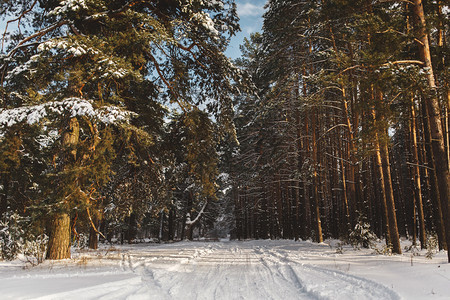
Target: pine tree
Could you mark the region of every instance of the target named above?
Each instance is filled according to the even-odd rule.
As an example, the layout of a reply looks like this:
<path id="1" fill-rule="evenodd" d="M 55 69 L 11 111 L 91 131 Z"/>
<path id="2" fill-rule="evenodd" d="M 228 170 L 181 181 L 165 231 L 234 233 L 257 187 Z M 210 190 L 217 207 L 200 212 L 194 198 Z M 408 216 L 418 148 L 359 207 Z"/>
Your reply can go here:
<path id="1" fill-rule="evenodd" d="M 0 8 L 19 17 L 12 22 L 21 20 L 27 27 L 8 37 L 6 53 L 1 56 L 0 66 L 3 108 L 1 112 L 2 150 L 11 152 L 16 145 L 4 137 L 19 129 L 21 161 L 32 159 L 30 181 L 22 181 L 21 189 L 28 190 L 30 186 L 37 186 L 27 206 L 32 205 L 41 217 L 47 214 L 50 233 L 48 259 L 69 258 L 70 218 L 71 213 L 83 213 L 94 230 L 98 233 L 94 211 L 102 211 L 103 191 L 111 176 L 113 166 L 122 155 L 132 155 L 136 144 L 151 145 L 153 136 L 165 115 L 160 103 L 167 100 L 178 105 L 183 110 L 188 110 L 191 105 L 210 101 L 209 105 L 217 114 L 225 130 L 232 130 L 230 119 L 230 95 L 237 90 L 230 81 L 240 82 L 240 74 L 222 53 L 228 41 L 227 37 L 238 29 L 235 4 L 231 1 L 146 1 L 132 2 L 109 0 L 99 1 L 65 0 L 61 1 L 8 2 Z M 2 171 L 2 181 L 9 184 L 12 171 L 10 162 Z M 129 149 L 128 153 L 121 152 L 123 144 Z"/>

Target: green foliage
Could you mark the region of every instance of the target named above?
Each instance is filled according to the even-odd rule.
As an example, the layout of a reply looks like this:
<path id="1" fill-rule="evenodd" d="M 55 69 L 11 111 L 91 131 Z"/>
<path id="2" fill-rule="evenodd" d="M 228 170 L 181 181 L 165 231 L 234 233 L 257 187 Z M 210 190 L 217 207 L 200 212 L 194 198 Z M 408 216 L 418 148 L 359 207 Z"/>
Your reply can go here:
<path id="1" fill-rule="evenodd" d="M 27 210 L 34 222 L 45 221 L 54 213 L 65 212 L 78 217 L 75 226 L 84 230 L 89 229 L 90 213 L 100 219 L 103 215 L 116 224 L 122 224 L 133 214 L 139 223 L 147 216 L 170 206 L 170 191 L 181 181 L 201 201 L 215 198 L 216 191 L 217 161 L 216 144 L 221 137 L 233 134 L 231 95 L 245 89 L 243 73 L 222 54 L 230 38 L 239 28 L 234 1 L 157 1 L 129 2 L 110 0 L 97 1 L 37 1 L 32 4 L 25 1 L 16 1 L 0 4 L 0 11 L 13 19 L 25 11 L 20 22 L 27 29 L 12 31 L 14 20 L 10 25 L 0 57 L 1 104 L 0 141 L 0 173 L 5 187 L 1 200 L 15 209 Z M 182 149 L 170 149 L 165 130 L 165 119 L 168 115 L 167 103 L 186 112 L 186 116 L 180 117 L 178 125 L 188 143 L 183 142 Z M 176 162 L 188 166 L 172 181 L 165 177 L 163 170 L 170 169 L 171 157 L 177 156 Z M 202 112 L 196 107 L 204 103 L 214 115 L 220 126 L 213 124 L 208 113 Z M 64 107 L 53 107 L 50 103 L 69 103 Z M 4 117 L 9 112 L 17 112 L 12 118 Z"/>
<path id="2" fill-rule="evenodd" d="M 436 235 L 429 235 L 426 242 L 426 248 L 427 250 L 425 256 L 428 259 L 432 259 L 434 255 L 438 252 L 438 241 Z"/>
<path id="3" fill-rule="evenodd" d="M 23 255 L 26 262 L 35 265 L 42 263 L 44 259 L 45 255 L 48 238 L 45 234 L 40 233 L 39 229 L 35 228 L 31 222 L 29 217 L 22 216 L 15 212 L 7 212 L 4 213 L 0 222 L 0 251 L 1 259 L 8 260 L 13 260 L 17 258 L 19 254 Z"/>
<path id="4" fill-rule="evenodd" d="M 84 249 L 88 247 L 89 245 L 89 236 L 83 233 L 80 233 L 77 237 L 73 239 L 72 244 L 73 247 L 77 247 L 79 249 Z"/>
<path id="5" fill-rule="evenodd" d="M 2 217 L 0 224 L 0 248 L 1 258 L 5 260 L 14 260 L 21 253 L 23 245 L 22 246 L 23 240 L 24 232 L 22 224 L 23 220 L 17 213 L 5 213 Z"/>
<path id="6" fill-rule="evenodd" d="M 23 254 L 25 258 L 27 263 L 31 264 L 32 266 L 36 266 L 44 261 L 47 248 L 48 236 L 44 234 L 40 234 L 42 235 L 35 236 L 31 239 L 27 239 L 24 245 Z"/>
<path id="7" fill-rule="evenodd" d="M 365 221 L 365 220 L 361 218 L 350 233 L 348 239 L 349 243 L 356 249 L 363 248 L 373 248 L 377 239 L 378 239 L 371 229 L 370 224 Z"/>

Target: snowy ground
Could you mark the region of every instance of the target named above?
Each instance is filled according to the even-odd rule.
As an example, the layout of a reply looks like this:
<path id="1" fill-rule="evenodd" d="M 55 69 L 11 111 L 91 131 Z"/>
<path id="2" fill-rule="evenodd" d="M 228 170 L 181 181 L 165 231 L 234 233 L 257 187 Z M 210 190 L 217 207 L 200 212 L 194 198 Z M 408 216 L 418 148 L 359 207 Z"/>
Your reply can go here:
<path id="1" fill-rule="evenodd" d="M 24 262 L 0 262 L 0 299 L 175 299 L 359 299 L 450 299 L 450 264 L 446 263 L 446 253 L 442 251 L 431 260 L 424 258 L 425 252 L 412 258 L 410 253 L 392 256 L 375 255 L 373 250 L 356 251 L 345 247 L 343 254 L 338 254 L 335 247 L 307 242 L 281 241 L 265 241 L 228 242 L 184 242 L 168 244 L 144 244 L 108 247 L 98 251 L 75 253 L 73 259 L 62 261 L 48 261 L 36 267 L 23 269 Z"/>

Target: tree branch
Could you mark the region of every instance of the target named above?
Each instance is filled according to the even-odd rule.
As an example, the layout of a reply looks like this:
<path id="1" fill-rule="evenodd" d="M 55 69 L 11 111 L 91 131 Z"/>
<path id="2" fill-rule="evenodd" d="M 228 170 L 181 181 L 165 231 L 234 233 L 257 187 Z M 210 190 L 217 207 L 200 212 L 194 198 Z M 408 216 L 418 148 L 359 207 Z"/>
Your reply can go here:
<path id="1" fill-rule="evenodd" d="M 159 64 L 156 60 L 152 54 L 147 52 L 147 54 L 154 65 L 159 76 L 166 86 L 170 91 L 170 92 L 175 99 L 175 100 L 183 111 L 183 112 L 187 112 L 187 111 L 183 104 L 181 103 L 177 94 L 170 83 L 167 80 L 162 73 L 161 68 L 160 70 Z"/>
<path id="2" fill-rule="evenodd" d="M 1 50 L 2 52 L 4 48 L 4 44 L 6 33 L 7 33 L 8 25 L 11 23 L 18 21 L 19 33 L 20 31 L 20 22 L 23 17 L 32 10 L 35 5 L 37 2 L 37 0 L 35 0 L 32 4 L 30 8 L 24 11 L 20 14 L 20 16 L 15 19 L 7 21 L 3 35 L 2 40 L 2 45 Z"/>

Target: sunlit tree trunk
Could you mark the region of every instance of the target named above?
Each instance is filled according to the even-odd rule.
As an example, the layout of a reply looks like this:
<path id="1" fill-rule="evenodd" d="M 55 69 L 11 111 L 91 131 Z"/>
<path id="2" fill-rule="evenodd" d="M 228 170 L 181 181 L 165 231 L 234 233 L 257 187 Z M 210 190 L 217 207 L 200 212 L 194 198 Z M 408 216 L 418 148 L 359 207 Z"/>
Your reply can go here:
<path id="1" fill-rule="evenodd" d="M 436 172 L 434 154 L 431 148 L 431 138 L 429 121 L 427 109 L 426 105 L 422 104 L 421 109 L 422 114 L 423 140 L 425 141 L 424 150 L 424 159 L 429 168 L 424 170 L 427 175 L 431 202 L 432 202 L 434 219 L 437 230 L 439 246 L 440 249 L 447 249 L 446 238 L 445 226 L 446 226 L 439 192 L 438 183 Z"/>
<path id="2" fill-rule="evenodd" d="M 90 230 L 89 239 L 89 248 L 92 249 L 98 249 L 98 235 L 94 228 L 91 226 Z M 96 219 L 93 215 L 93 222 L 96 223 L 97 223 Z"/>
<path id="3" fill-rule="evenodd" d="M 383 143 L 381 152 L 384 174 L 385 182 L 385 186 L 386 192 L 385 192 L 388 210 L 388 217 L 389 227 L 393 253 L 402 254 L 401 248 L 398 230 L 396 211 L 392 184 L 391 171 L 389 156 L 389 151 L 387 143 Z"/>
<path id="4" fill-rule="evenodd" d="M 70 258 L 70 217 L 67 211 L 69 209 L 64 205 L 63 207 L 58 207 L 51 217 L 48 247 L 46 257 L 48 259 L 63 259 Z M 76 159 L 77 153 L 75 147 L 78 143 L 79 139 L 79 133 L 80 129 L 78 121 L 76 118 L 71 118 L 69 122 L 68 130 L 63 134 L 62 143 L 63 150 L 72 147 L 72 149 L 64 158 L 65 162 Z"/>
<path id="5" fill-rule="evenodd" d="M 422 196 L 421 179 L 419 165 L 417 134 L 416 115 L 416 111 L 414 103 L 414 99 L 415 98 L 411 97 L 411 107 L 410 105 L 411 113 L 411 133 L 412 145 L 413 159 L 414 193 L 414 197 L 416 201 L 416 206 L 418 210 L 419 224 L 419 237 L 421 244 L 422 250 L 426 245 L 426 237 L 425 222 Z M 414 227 L 414 236 L 416 231 L 416 227 Z M 415 221 L 415 213 L 413 217 Z"/>
<path id="6" fill-rule="evenodd" d="M 375 158 L 376 176 L 378 177 L 379 187 L 379 193 L 382 204 L 383 213 L 385 222 L 385 226 L 386 244 L 389 245 L 391 244 L 391 234 L 389 218 L 385 185 L 385 177 L 384 179 L 382 160 L 379 140 L 377 132 L 374 137 L 375 149 Z"/>
<path id="7" fill-rule="evenodd" d="M 450 263 L 450 219 L 448 213 L 450 210 L 450 185 L 449 183 L 450 177 L 446 153 L 444 143 L 440 113 L 440 109 L 437 94 L 436 87 L 431 58 L 428 36 L 426 29 L 426 23 L 422 0 L 414 0 L 415 23 L 418 28 L 419 52 L 424 65 L 428 70 L 427 74 L 428 84 L 431 91 L 431 95 L 427 95 L 424 99 L 428 110 L 428 117 L 430 124 L 431 139 L 432 149 L 435 161 L 435 166 L 441 204 L 444 218 L 446 221 L 446 237 L 448 253 L 448 260 Z"/>
<path id="8" fill-rule="evenodd" d="M 71 257 L 70 250 L 70 218 L 69 214 L 65 213 L 58 213 L 53 215 L 50 224 L 50 232 L 47 252 L 46 257 L 48 259 L 55 259 L 53 260 L 62 259 L 66 259 Z"/>

